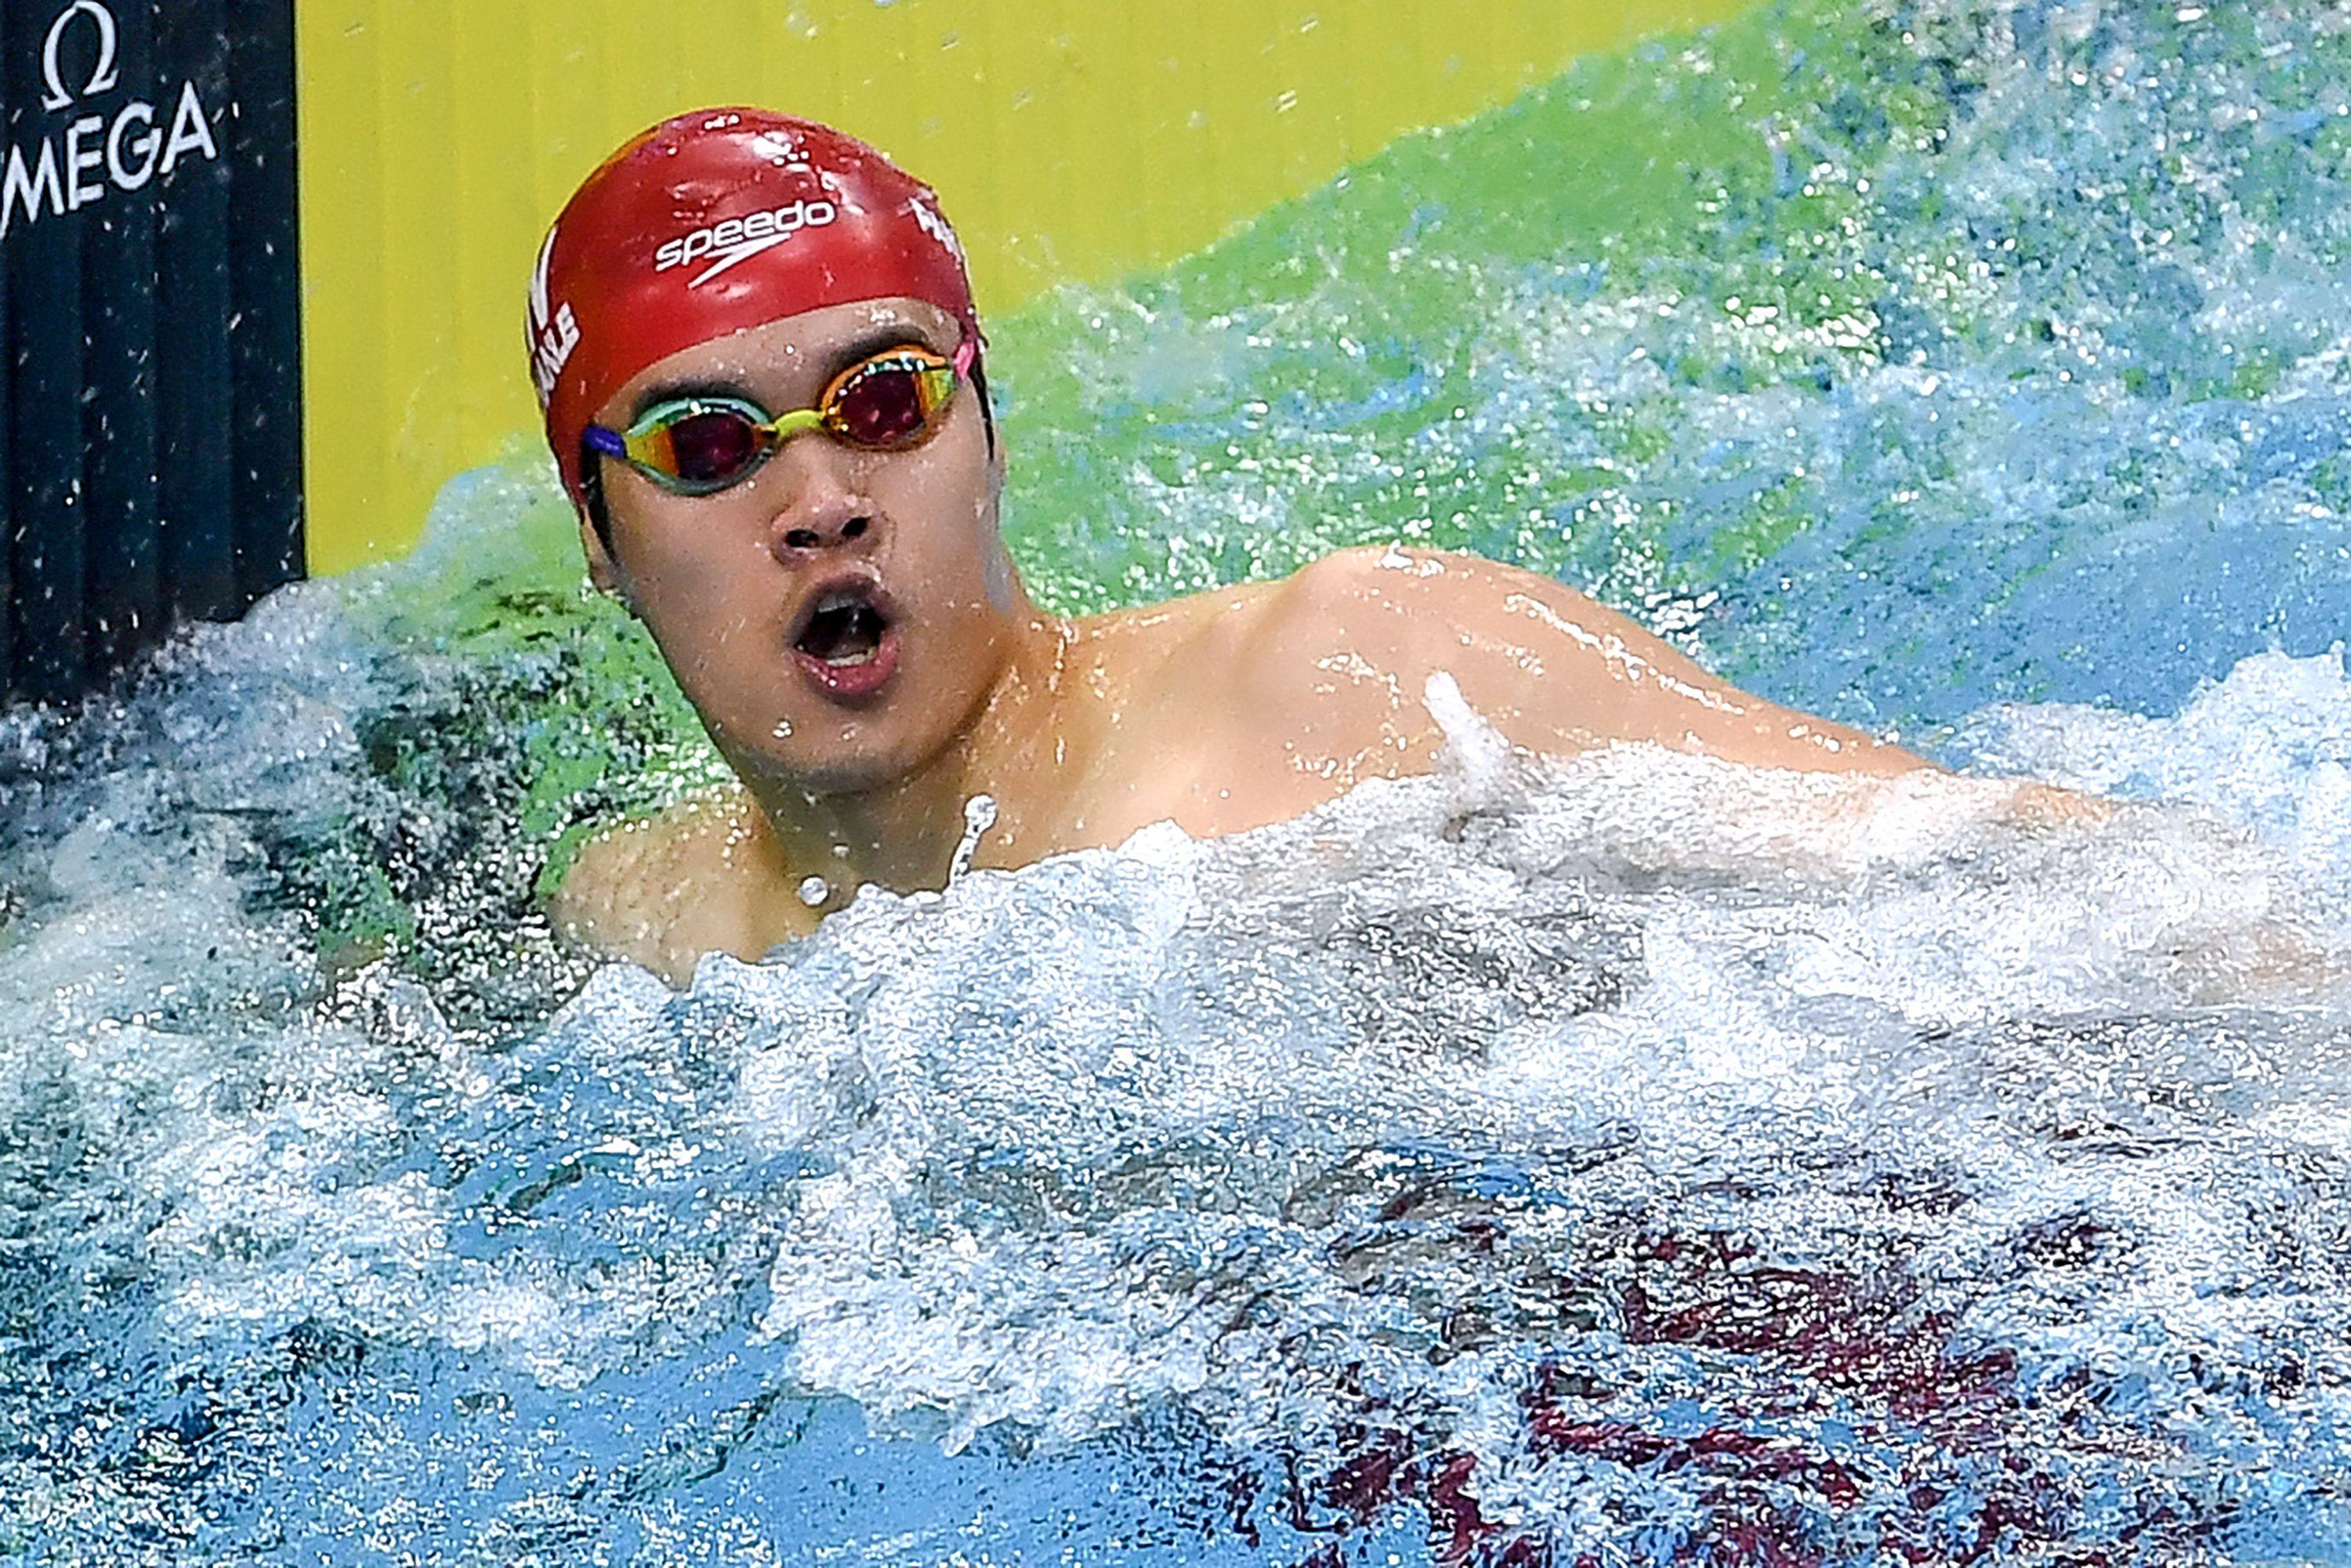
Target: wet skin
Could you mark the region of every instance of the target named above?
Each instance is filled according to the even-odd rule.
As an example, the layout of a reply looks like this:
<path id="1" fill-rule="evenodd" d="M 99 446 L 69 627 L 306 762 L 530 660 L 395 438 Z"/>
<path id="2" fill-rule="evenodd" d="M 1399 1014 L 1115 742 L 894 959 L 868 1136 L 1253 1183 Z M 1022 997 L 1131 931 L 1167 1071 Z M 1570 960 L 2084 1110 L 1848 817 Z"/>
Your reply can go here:
<path id="1" fill-rule="evenodd" d="M 1161 819 L 1206 838 L 1291 819 L 1368 779 L 1432 772 L 1443 738 L 1423 696 L 1432 674 L 1449 674 L 1470 706 L 1520 749 L 1556 756 L 1634 741 L 1772 768 L 1887 776 L 1927 765 L 1896 747 L 1734 691 L 1630 622 L 1549 579 L 1471 557 L 1385 547 L 1338 552 L 1279 582 L 1249 584 L 1087 618 L 1049 617 L 1030 603 L 999 538 L 1002 446 L 990 455 L 977 398 L 965 388 L 930 438 L 904 452 L 862 452 L 820 432 L 797 434 L 748 479 L 712 497 L 676 497 L 614 460 L 602 465 L 611 539 L 581 527 L 591 577 L 643 621 L 738 780 L 737 788 L 608 834 L 583 852 L 552 908 L 576 937 L 681 982 L 707 950 L 749 958 L 807 931 L 865 882 L 904 891 L 942 886 L 965 829 L 965 801 L 985 792 L 998 807 L 974 863 L 1009 867 L 1076 848 L 1112 845 Z M 904 298 L 826 308 L 684 350 L 647 369 L 599 410 L 598 423 L 622 428 L 649 404 L 684 391 L 726 392 L 776 411 L 812 405 L 840 370 L 880 348 L 912 342 L 951 354 L 959 329 L 944 310 Z M 814 661 L 794 643 L 819 601 L 838 589 L 862 592 L 887 612 L 877 689 L 844 692 L 875 673 Z M 811 874 L 831 890 L 815 907 L 800 896 Z"/>

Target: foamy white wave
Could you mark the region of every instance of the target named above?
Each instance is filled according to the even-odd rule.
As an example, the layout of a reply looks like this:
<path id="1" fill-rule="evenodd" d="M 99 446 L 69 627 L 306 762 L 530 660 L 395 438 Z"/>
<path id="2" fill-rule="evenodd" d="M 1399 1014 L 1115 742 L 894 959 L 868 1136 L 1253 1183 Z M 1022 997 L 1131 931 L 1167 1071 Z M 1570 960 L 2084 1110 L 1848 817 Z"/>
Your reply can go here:
<path id="1" fill-rule="evenodd" d="M 2351 687 L 2340 647 L 2304 659 L 2273 653 L 2245 658 L 2223 680 L 2200 687 L 2174 716 L 2156 717 L 2075 705 L 2002 705 L 1973 716 L 1957 737 L 1959 747 L 1988 770 L 2042 779 L 2103 794 L 2195 806 L 2252 834 L 2291 865 L 2308 894 L 2303 913 L 2339 935 L 2351 931 Z"/>
<path id="2" fill-rule="evenodd" d="M 706 959 L 694 1001 L 757 1023 L 736 1109 L 747 1138 L 811 1161 L 770 1274 L 766 1331 L 788 1338 L 801 1379 L 956 1442 L 998 1420 L 1068 1442 L 1168 1399 L 1216 1413 L 1238 1442 L 1335 1438 L 1364 1397 L 1444 1408 L 1458 1424 L 1557 1342 L 1519 1340 L 1427 1364 L 1458 1288 L 1510 1296 L 1509 1272 L 1441 1256 L 1364 1264 L 1348 1253 L 1421 1149 L 1538 1174 L 1589 1160 L 1604 1172 L 1547 1222 L 1518 1267 L 1577 1249 L 1579 1227 L 1670 1205 L 1698 1227 L 1713 1207 L 1687 1190 L 1700 1171 L 1754 1189 L 1714 1215 L 1824 1269 L 1865 1270 L 1897 1242 L 1961 1310 L 2020 1341 L 2048 1285 L 2015 1279 L 2017 1237 L 2095 1214 L 2165 1267 L 2102 1282 L 2107 1327 L 2149 1314 L 2199 1343 L 2220 1322 L 2196 1303 L 2237 1281 L 2283 1209 L 2211 1207 L 2203 1195 L 2253 1156 L 2252 1117 L 2301 1105 L 2296 1143 L 2335 1163 L 2344 1151 L 2307 1108 L 2341 1092 L 2339 1051 L 2292 1019 L 2342 1016 L 2337 955 L 2304 916 L 2307 865 L 2208 810 L 2139 805 L 2074 821 L 2006 780 L 1918 776 L 1886 785 L 1750 771 L 1632 747 L 1471 783 L 1471 771 L 1367 789 L 1303 821 L 1213 844 L 1157 829 L 1125 849 L 968 878 L 940 901 L 871 893 L 770 967 Z M 2049 1140 L 2078 1123 L 2143 1126 L 2192 1095 L 2206 1124 L 2170 1162 L 2069 1164 Z M 1857 1194 L 1871 1173 L 1956 1182 L 1963 1214 L 1928 1225 Z M 1995 1309 L 1976 1295 L 1994 1277 L 2013 1291 Z M 2184 737 L 2210 723 L 2198 710 L 2170 723 Z M 594 1030 L 592 998 L 567 1024 Z"/>
<path id="3" fill-rule="evenodd" d="M 2340 662 L 2260 659 L 2168 719 L 2020 707 L 1982 716 L 1968 732 L 1977 762 L 2138 797 L 2090 810 L 2012 779 L 1920 774 L 1885 783 L 1754 771 L 1635 747 L 1552 763 L 1513 758 L 1437 688 L 1452 744 L 1437 777 L 1369 786 L 1301 821 L 1211 843 L 1172 830 L 914 898 L 872 892 L 764 966 L 707 958 L 687 994 L 614 965 L 511 1054 L 480 1057 L 423 987 L 379 969 L 310 1012 L 287 1001 L 311 964 L 296 928 L 241 903 L 232 831 L 157 838 L 131 775 L 48 857 L 57 907 L 0 957 L 8 1124 L 67 1127 L 87 1155 L 44 1209 L 58 1256 L 152 1290 L 141 1333 L 200 1362 L 273 1354 L 290 1333 L 455 1353 L 553 1389 L 581 1390 L 696 1334 L 750 1319 L 801 1389 L 852 1396 L 881 1425 L 961 1446 L 989 1427 L 1063 1448 L 1171 1410 L 1238 1448 L 1293 1455 L 1306 1474 L 1349 1462 L 1372 1422 L 1475 1463 L 1481 1504 L 1573 1524 L 1593 1494 L 1658 1519 L 1699 1507 L 1698 1486 L 1531 1437 L 1528 1389 L 1568 1368 L 1558 1421 L 1740 1424 L 1768 1406 L 1832 1456 L 1891 1448 L 1938 1476 L 1965 1447 L 1882 1385 L 1694 1328 L 1756 1269 L 1833 1298 L 1861 1340 L 1917 1338 L 1910 1355 L 2017 1357 L 1993 1444 L 2043 1457 L 2070 1451 L 2085 1387 L 2163 1438 L 2134 1476 L 2158 1489 L 2197 1470 L 2169 1458 L 2233 1421 L 2204 1391 L 2210 1379 L 2351 1375 L 2340 1326 L 2351 1297 L 2351 1103 L 2342 936 L 2326 914 L 2346 841 L 2324 804 L 2350 727 Z M 257 764 L 251 789 L 329 789 Z M 199 1032 L 171 1011 L 179 987 L 201 987 Z M 1761 1251 L 1708 1271 L 1688 1259 L 1733 1246 Z M 2296 1408 L 2324 1425 L 2333 1396 L 2307 1391 Z"/>
<path id="4" fill-rule="evenodd" d="M 2001 705 L 1975 716 L 1960 732 L 1959 742 L 1986 767 L 2114 795 L 2194 802 L 2302 846 L 2301 819 L 2315 794 L 2320 825 L 2332 825 L 2351 751 L 2351 688 L 2340 647 L 2304 659 L 2272 653 L 2247 658 L 2222 681 L 2201 686 L 2174 716 L 2150 716 L 2071 704 Z M 2314 855 L 2340 852 L 2345 840 L 2322 837 L 2306 845 Z"/>

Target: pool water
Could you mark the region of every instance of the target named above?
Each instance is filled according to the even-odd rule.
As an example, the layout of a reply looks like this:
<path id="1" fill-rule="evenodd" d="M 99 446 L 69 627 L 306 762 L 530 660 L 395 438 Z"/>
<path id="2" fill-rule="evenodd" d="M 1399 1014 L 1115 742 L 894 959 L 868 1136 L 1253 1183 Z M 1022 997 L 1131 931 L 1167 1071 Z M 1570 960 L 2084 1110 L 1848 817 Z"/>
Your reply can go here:
<path id="1" fill-rule="evenodd" d="M 1043 600 L 1075 612 L 1286 570 L 1335 545 L 1401 538 L 1530 564 L 1619 604 L 1741 685 L 1886 733 L 1965 772 L 1878 792 L 1625 751 L 1550 764 L 1513 758 L 1438 688 L 1452 746 L 1437 778 L 1368 787 L 1302 822 L 1210 844 L 1171 831 L 913 898 L 873 893 L 764 967 L 707 959 L 688 993 L 560 949 L 533 907 L 584 831 L 714 779 L 716 766 L 648 647 L 590 592 L 548 472 L 531 456 L 453 482 L 410 561 L 278 594 L 240 626 L 192 631 L 135 683 L 75 715 L 0 715 L 0 1563 L 2334 1563 L 2351 1559 L 2351 684 L 2343 670 L 2351 506 L 2351 12 L 2338 5 L 1773 5 L 1705 37 L 1591 63 L 1468 127 L 1411 139 L 1164 275 L 1059 297 L 992 325 L 1016 551 Z M 2001 779 L 2027 774 L 2120 799 L 2103 822 L 2035 821 Z"/>

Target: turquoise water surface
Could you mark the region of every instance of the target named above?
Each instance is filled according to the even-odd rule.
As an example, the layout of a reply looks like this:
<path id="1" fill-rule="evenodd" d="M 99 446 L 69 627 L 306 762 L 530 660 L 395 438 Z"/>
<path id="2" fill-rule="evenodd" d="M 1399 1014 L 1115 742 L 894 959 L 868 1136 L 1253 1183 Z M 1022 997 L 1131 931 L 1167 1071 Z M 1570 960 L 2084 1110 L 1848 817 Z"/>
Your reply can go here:
<path id="1" fill-rule="evenodd" d="M 78 714 L 0 716 L 0 1563 L 2239 1563 L 2351 1562 L 2351 694 L 2340 652 L 2351 600 L 2351 13 L 2335 5 L 1897 4 L 1774 5 L 1708 35 L 1591 63 L 1470 125 L 1410 139 L 1169 271 L 993 321 L 1015 550 L 1044 601 L 1079 612 L 1287 570 L 1336 545 L 1403 538 L 1531 565 L 1620 605 L 1742 685 L 1898 737 L 1964 773 L 1877 795 L 1634 752 L 1515 762 L 1464 712 L 1439 777 L 1366 789 L 1301 823 L 1210 844 L 1172 831 L 909 899 L 873 892 L 765 967 L 709 959 L 686 994 L 559 947 L 535 903 L 585 832 L 716 778 L 711 754 L 635 629 L 587 591 L 552 478 L 534 457 L 453 482 L 411 561 L 277 594 L 240 626 L 193 630 L 138 680 Z M 2097 825 L 2020 821 L 2004 777 L 2051 778 L 2126 803 Z"/>

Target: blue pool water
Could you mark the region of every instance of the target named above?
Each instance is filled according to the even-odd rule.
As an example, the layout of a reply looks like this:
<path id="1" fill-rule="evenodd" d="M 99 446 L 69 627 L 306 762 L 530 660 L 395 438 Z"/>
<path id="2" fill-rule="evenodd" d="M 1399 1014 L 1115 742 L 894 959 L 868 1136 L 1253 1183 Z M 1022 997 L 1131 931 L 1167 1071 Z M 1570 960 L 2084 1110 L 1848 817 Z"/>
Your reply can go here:
<path id="1" fill-rule="evenodd" d="M 1302 822 L 1213 844 L 1172 832 L 908 899 L 873 892 L 763 967 L 708 959 L 686 994 L 559 948 L 534 913 L 535 888 L 586 825 L 707 780 L 713 765 L 632 631 L 581 590 L 564 517 L 533 462 L 461 478 L 410 562 L 277 595 L 241 626 L 192 632 L 136 683 L 78 713 L 0 719 L 0 1563 L 2332 1563 L 2351 1560 L 2351 695 L 2340 647 L 2349 604 L 2351 16 L 2328 5 L 1875 5 L 1848 16 L 1792 7 L 1577 72 L 1479 123 L 1400 147 L 1191 263 L 997 322 L 1016 549 L 1054 602 L 1080 609 L 1286 567 L 1331 545 L 1401 536 L 1530 562 L 1594 591 L 1769 695 L 1896 733 L 1964 774 L 1875 791 L 1633 753 L 1516 761 L 1437 690 L 1454 745 L 1437 778 L 1367 788 Z M 2037 821 L 2004 780 L 2022 774 L 2117 797 L 2103 822 Z"/>

